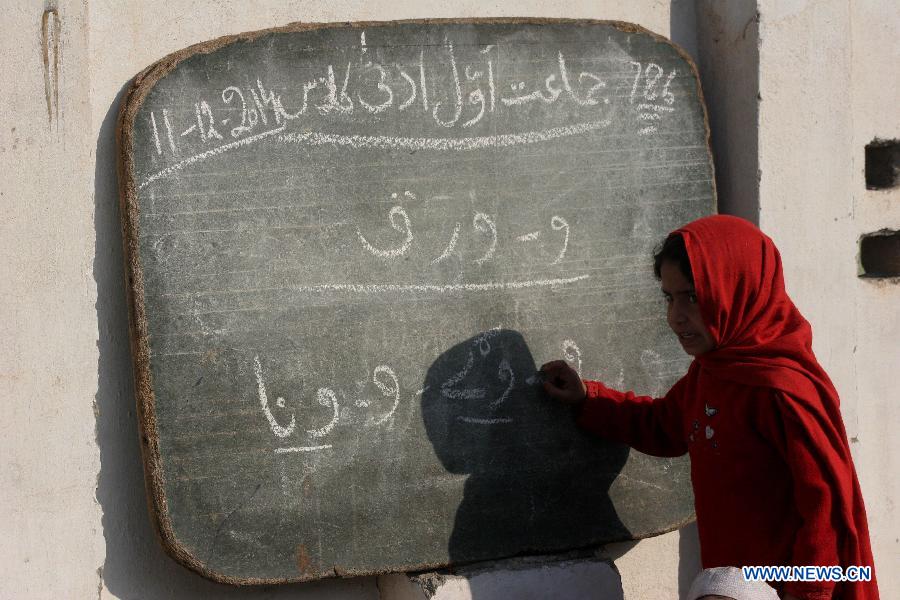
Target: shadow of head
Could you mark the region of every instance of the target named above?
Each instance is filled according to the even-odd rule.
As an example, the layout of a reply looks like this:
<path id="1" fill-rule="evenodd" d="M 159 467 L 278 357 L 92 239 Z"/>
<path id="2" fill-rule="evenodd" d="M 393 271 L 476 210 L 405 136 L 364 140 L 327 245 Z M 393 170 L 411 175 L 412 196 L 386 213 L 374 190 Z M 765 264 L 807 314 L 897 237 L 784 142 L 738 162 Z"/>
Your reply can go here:
<path id="1" fill-rule="evenodd" d="M 539 394 L 536 367 L 532 355 L 521 334 L 512 330 L 492 329 L 473 337 L 443 353 L 428 369 L 422 397 L 422 414 L 428 436 L 441 462 L 448 471 L 455 473 L 510 475 L 528 469 L 529 456 L 537 457 L 551 446 L 558 450 L 565 445 L 552 423 L 564 415 Z M 534 432 L 541 429 L 544 435 L 535 436 Z"/>
<path id="2" fill-rule="evenodd" d="M 470 475 L 456 518 L 450 550 L 451 558 L 456 563 L 516 554 L 574 548 L 629 537 L 610 500 L 608 490 L 627 459 L 628 448 L 594 439 L 577 429 L 567 408 L 550 400 L 543 392 L 533 357 L 520 332 L 496 329 L 481 333 L 447 350 L 432 364 L 427 373 L 422 398 L 422 414 L 427 434 L 442 465 L 450 472 Z"/>

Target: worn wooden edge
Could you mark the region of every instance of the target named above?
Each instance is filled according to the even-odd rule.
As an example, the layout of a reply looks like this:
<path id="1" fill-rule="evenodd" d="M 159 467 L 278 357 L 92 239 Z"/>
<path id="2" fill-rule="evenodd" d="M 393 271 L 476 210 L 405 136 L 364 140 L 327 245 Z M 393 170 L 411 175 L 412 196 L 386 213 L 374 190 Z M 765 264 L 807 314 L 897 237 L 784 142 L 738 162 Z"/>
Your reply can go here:
<path id="1" fill-rule="evenodd" d="M 165 493 L 165 477 L 161 466 L 155 399 L 152 384 L 148 328 L 145 310 L 144 282 L 139 255 L 138 197 L 134 173 L 133 140 L 133 123 L 147 95 L 159 81 L 175 69 L 182 61 L 199 54 L 208 54 L 234 43 L 252 41 L 269 34 L 291 33 L 321 29 L 386 27 L 402 24 L 439 25 L 470 24 L 515 24 L 538 25 L 570 24 L 587 26 L 606 25 L 624 32 L 648 35 L 657 42 L 671 46 L 690 68 L 696 84 L 704 121 L 707 152 L 712 175 L 713 212 L 717 212 L 717 197 L 708 114 L 697 68 L 689 54 L 672 41 L 637 24 L 613 20 L 521 17 L 496 17 L 498 18 L 422 19 L 312 23 L 296 22 L 266 29 L 224 36 L 189 46 L 168 55 L 142 70 L 133 78 L 120 103 L 116 130 L 119 203 L 123 236 L 126 288 L 137 412 L 149 513 L 161 545 L 175 561 L 204 577 L 220 583 L 242 586 L 294 583 L 337 577 L 372 576 L 395 572 L 417 572 L 462 565 L 446 563 L 404 565 L 392 570 L 354 570 L 335 565 L 328 571 L 310 572 L 302 557 L 298 556 L 298 577 L 285 579 L 239 578 L 219 573 L 209 568 L 185 548 L 176 536 L 169 515 Z M 665 534 L 691 523 L 695 518 L 693 513 L 682 521 L 646 537 Z M 534 554 L 526 551 L 518 555 Z M 633 537 L 621 541 L 640 539 Z"/>

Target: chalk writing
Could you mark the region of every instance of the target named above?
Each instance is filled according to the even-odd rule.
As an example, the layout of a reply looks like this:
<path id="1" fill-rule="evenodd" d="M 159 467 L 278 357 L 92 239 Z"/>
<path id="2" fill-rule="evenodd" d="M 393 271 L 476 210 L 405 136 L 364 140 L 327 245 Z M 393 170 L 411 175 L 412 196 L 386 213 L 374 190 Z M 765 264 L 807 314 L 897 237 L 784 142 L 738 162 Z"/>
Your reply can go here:
<path id="1" fill-rule="evenodd" d="M 391 399 L 391 405 L 387 412 L 377 417 L 371 415 L 361 421 L 368 426 L 378 426 L 389 425 L 401 402 L 401 389 L 398 377 L 392 368 L 386 365 L 379 365 L 372 371 L 372 382 L 384 398 Z M 297 415 L 291 412 L 289 425 L 280 425 L 270 406 L 260 358 L 257 354 L 253 360 L 253 367 L 256 383 L 256 389 L 262 413 L 272 433 L 278 439 L 288 438 L 297 431 Z M 329 387 L 319 387 L 316 393 L 316 404 L 330 409 L 331 413 L 330 421 L 318 428 L 305 430 L 306 435 L 315 440 L 328 437 L 343 420 L 354 420 L 354 415 L 350 411 L 342 410 L 338 400 L 339 393 Z M 275 448 L 276 453 L 312 452 L 332 448 L 332 444 L 317 444 L 304 446 Z M 278 397 L 275 404 L 280 409 L 287 409 L 284 397 Z M 371 403 L 361 399 L 355 403 L 357 408 L 369 408 Z M 424 390 L 418 390 L 415 396 L 420 396 Z"/>
<path id="2" fill-rule="evenodd" d="M 559 231 L 561 230 L 565 232 L 565 238 L 564 236 L 563 246 L 555 260 L 552 263 L 555 264 L 559 263 L 565 255 L 568 246 L 570 230 L 569 224 L 562 218 L 558 216 L 553 216 L 551 219 L 551 226 L 554 230 Z"/>
<path id="3" fill-rule="evenodd" d="M 608 118 L 600 121 L 586 122 L 568 126 L 555 127 L 544 130 L 512 134 L 503 134 L 457 138 L 405 137 L 374 135 L 358 135 L 328 134 L 319 132 L 285 133 L 285 125 L 205 151 L 198 153 L 148 176 L 137 187 L 141 189 L 184 168 L 225 152 L 255 143 L 278 134 L 274 139 L 285 144 L 329 145 L 359 149 L 378 148 L 376 149 L 469 151 L 490 148 L 499 148 L 538 143 L 582 134 L 607 128 L 612 123 Z M 184 133 L 197 129 L 195 124 Z"/>
<path id="4" fill-rule="evenodd" d="M 251 131 L 260 120 L 260 113 L 254 108 L 248 109 L 243 93 L 238 87 L 231 86 L 222 91 L 222 99 L 224 103 L 229 104 L 236 95 L 241 105 L 241 124 L 231 129 L 230 133 L 233 138 L 238 138 L 244 133 Z"/>
<path id="5" fill-rule="evenodd" d="M 466 362 L 463 369 L 453 375 L 444 382 L 441 387 L 441 395 L 450 400 L 482 400 L 487 399 L 487 389 L 483 387 L 469 387 L 455 388 L 464 381 L 475 365 L 476 357 L 473 349 L 477 349 L 481 360 L 485 359 L 492 351 L 491 340 L 502 331 L 498 326 L 477 336 L 468 350 Z M 497 371 L 499 380 L 510 384 L 499 398 L 491 399 L 488 405 L 489 409 L 496 409 L 506 400 L 515 382 L 511 367 L 507 359 L 502 357 Z M 511 423 L 512 419 L 508 417 L 478 417 L 467 415 L 457 415 L 458 420 L 472 424 L 485 425 L 491 425 L 503 423 Z"/>
<path id="6" fill-rule="evenodd" d="M 483 399 L 486 395 L 486 390 L 483 388 L 452 389 L 458 384 L 464 380 L 474 365 L 475 358 L 470 349 L 464 368 L 446 380 L 441 387 L 441 395 L 446 398 L 451 399 L 461 399 L 465 400 L 472 399 Z"/>
<path id="7" fill-rule="evenodd" d="M 374 425 L 382 425 L 392 417 L 399 406 L 400 400 L 400 388 L 398 378 L 392 369 L 384 364 L 375 368 L 373 372 L 373 381 L 385 397 L 392 397 L 394 401 L 392 406 L 388 413 L 374 421 Z"/>
<path id="8" fill-rule="evenodd" d="M 256 378 L 258 394 L 262 410 L 268 422 L 273 434 L 280 438 L 285 438 L 292 434 L 296 425 L 295 415 L 291 415 L 290 423 L 286 427 L 279 424 L 269 408 L 266 389 L 262 374 L 262 369 L 258 355 L 254 359 L 254 370 Z M 283 399 L 279 398 L 279 404 L 283 406 Z"/>
<path id="9" fill-rule="evenodd" d="M 320 445 L 318 446 L 294 447 L 283 447 L 277 448 L 273 451 L 277 454 L 289 453 L 312 452 L 328 449 L 332 448 L 332 445 Z"/>
<path id="10" fill-rule="evenodd" d="M 562 344 L 563 355 L 565 360 L 573 365 L 573 367 L 580 375 L 582 371 L 582 365 L 581 352 L 576 343 L 573 340 L 565 339 Z"/>
<path id="11" fill-rule="evenodd" d="M 330 422 L 321 428 L 313 430 L 307 430 L 307 433 L 316 438 L 324 437 L 333 429 L 338 422 L 340 414 L 340 408 L 334 391 L 328 388 L 319 388 L 316 395 L 317 401 L 321 406 L 329 407 L 333 409 L 333 416 Z"/>
<path id="12" fill-rule="evenodd" d="M 658 122 L 662 120 L 664 114 L 674 112 L 675 95 L 670 91 L 670 86 L 677 74 L 676 69 L 671 70 L 661 88 L 659 84 L 664 74 L 663 68 L 652 62 L 644 66 L 640 62 L 633 61 L 629 63 L 635 72 L 634 78 L 629 97 L 629 102 L 634 103 L 635 99 L 639 99 L 637 119 L 642 124 L 638 134 L 645 135 L 658 132 Z M 652 104 L 658 99 L 661 104 Z"/>
<path id="13" fill-rule="evenodd" d="M 491 402 L 491 407 L 496 408 L 505 402 L 509 396 L 516 383 L 515 375 L 507 359 L 503 358 L 500 362 L 498 368 L 498 379 L 502 382 L 508 383 L 508 385 L 499 398 Z"/>
<path id="14" fill-rule="evenodd" d="M 169 145 L 169 148 L 172 154 L 176 154 L 176 148 L 173 136 L 172 128 L 167 109 L 162 110 L 164 124 L 166 129 L 167 140 Z"/>
<path id="15" fill-rule="evenodd" d="M 492 557 L 491 519 L 458 499 L 500 499 L 507 507 L 500 529 L 529 522 L 542 544 L 581 547 L 605 540 L 577 539 L 546 514 L 577 470 L 597 477 L 579 484 L 599 513 L 587 534 L 617 530 L 615 514 L 633 493 L 609 482 L 654 468 L 614 451 L 594 453 L 546 399 L 538 364 L 561 357 L 582 376 L 629 383 L 644 390 L 673 381 L 677 346 L 660 346 L 662 361 L 638 363 L 642 345 L 627 352 L 609 351 L 621 339 L 659 340 L 659 308 L 645 301 L 656 285 L 647 266 L 647 248 L 672 225 L 705 214 L 714 198 L 702 105 L 692 67 L 669 44 L 628 27 L 583 23 L 492 20 L 287 28 L 236 37 L 180 52 L 148 69 L 124 95 L 120 132 L 124 222 L 135 308 L 146 317 L 134 326 L 142 386 L 143 434 L 161 449 L 155 464 L 171 476 L 150 480 L 184 546 L 197 549 L 196 561 L 224 576 L 305 579 L 331 575 L 350 547 L 368 549 L 349 569 L 410 569 L 403 556 L 438 564 Z M 662 508 L 684 505 L 673 486 L 660 485 Z M 521 535 L 512 539 L 502 555 L 521 553 Z M 434 544 L 435 532 L 463 545 Z M 366 526 L 376 513 L 387 526 Z"/>
<path id="16" fill-rule="evenodd" d="M 393 104 L 394 95 L 392 89 L 388 84 L 389 80 L 388 72 L 379 64 L 367 63 L 365 67 L 365 71 L 371 71 L 373 70 L 379 74 L 379 78 L 377 84 L 377 95 L 383 99 L 380 103 L 375 103 L 375 100 L 371 103 L 363 99 L 362 92 L 357 93 L 357 97 L 361 105 L 369 112 L 373 114 L 377 114 L 385 110 Z M 347 108 L 347 112 L 352 112 L 352 104 Z M 348 64 L 348 77 L 349 75 L 349 62 Z"/>
<path id="17" fill-rule="evenodd" d="M 451 402 L 467 402 L 463 405 L 467 408 L 473 407 L 472 401 L 484 401 L 485 408 L 490 414 L 499 409 L 510 397 L 517 384 L 518 378 L 502 348 L 495 349 L 490 342 L 502 332 L 501 327 L 496 327 L 477 336 L 468 349 L 465 362 L 461 369 L 449 376 L 441 385 L 441 396 Z M 497 380 L 505 386 L 502 392 L 494 398 L 489 397 L 487 388 L 481 385 L 466 386 L 465 382 L 473 372 L 482 373 L 484 368 L 478 366 L 479 360 L 482 364 L 497 349 L 501 353 L 496 372 Z M 476 425 L 492 425 L 513 423 L 514 419 L 509 416 L 460 414 L 455 417 L 459 421 Z M 579 373 L 581 369 L 581 353 L 576 343 L 567 339 L 561 343 L 566 360 L 574 364 Z M 538 374 L 531 373 L 522 379 L 526 385 L 532 386 L 542 384 Z M 482 378 L 478 377 L 479 383 L 485 383 Z"/>
<path id="18" fill-rule="evenodd" d="M 462 422 L 479 425 L 492 425 L 512 423 L 513 419 L 508 417 L 488 418 L 482 418 L 460 415 L 456 418 Z"/>
<path id="19" fill-rule="evenodd" d="M 150 119 L 151 117 L 151 124 L 153 132 L 153 137 L 157 154 L 162 154 L 162 149 L 161 145 L 157 126 L 155 118 L 155 113 L 151 112 Z"/>
<path id="20" fill-rule="evenodd" d="M 495 225 L 489 216 L 480 212 L 475 214 L 473 221 L 473 226 L 476 230 L 487 233 L 491 236 L 490 246 L 482 256 L 474 261 L 479 265 L 491 259 L 496 249 L 497 243 L 497 231 Z"/>
<path id="21" fill-rule="evenodd" d="M 356 235 L 362 246 L 371 255 L 382 258 L 398 258 L 409 253 L 414 240 L 410 216 L 402 206 L 398 205 L 391 208 L 388 215 L 388 220 L 392 228 L 404 236 L 403 242 L 391 249 L 380 249 L 370 243 L 358 226 L 356 230 Z M 472 221 L 472 229 L 488 238 L 487 247 L 478 258 L 473 260 L 474 264 L 481 265 L 493 259 L 499 243 L 497 225 L 491 216 L 483 212 L 475 212 Z M 564 232 L 562 246 L 552 264 L 557 264 L 562 261 L 568 248 L 570 233 L 569 222 L 555 214 L 551 219 L 550 223 L 552 230 Z M 439 263 L 453 256 L 457 251 L 462 225 L 457 221 L 441 254 L 430 261 L 432 265 Z M 524 242 L 537 240 L 540 235 L 539 231 L 515 237 L 516 241 Z M 406 197 L 415 201 L 415 195 L 406 190 Z M 390 198 L 397 199 L 398 195 L 394 192 Z"/>
<path id="22" fill-rule="evenodd" d="M 361 233 L 357 228 L 357 236 L 367 250 L 375 256 L 387 258 L 395 258 L 403 255 L 408 251 L 413 240 L 413 235 L 410 228 L 410 222 L 409 217 L 405 210 L 400 206 L 394 206 L 389 213 L 389 220 L 392 228 L 406 235 L 403 242 L 399 247 L 389 250 L 380 250 L 372 246 Z M 397 220 L 398 215 L 403 221 L 402 227 Z"/>
<path id="23" fill-rule="evenodd" d="M 454 100 L 455 98 L 453 113 L 450 119 L 445 121 L 438 116 L 439 110 L 444 101 L 438 101 L 434 103 L 432 110 L 432 115 L 436 123 L 444 127 L 452 127 L 459 119 L 462 113 L 463 104 L 462 99 L 462 92 L 457 65 L 453 50 L 453 45 L 449 40 L 445 40 L 445 44 L 450 62 L 450 67 L 454 84 Z"/>
<path id="24" fill-rule="evenodd" d="M 417 93 L 415 80 L 399 65 L 394 65 L 405 82 L 409 85 L 410 89 L 409 95 L 407 99 L 399 105 L 398 110 L 402 111 L 409 107 L 416 99 Z"/>
<path id="25" fill-rule="evenodd" d="M 280 290 L 311 294 L 347 293 L 365 296 L 398 293 L 402 294 L 431 293 L 441 294 L 461 292 L 485 292 L 521 290 L 533 288 L 555 288 L 570 285 L 590 279 L 592 275 L 585 274 L 566 278 L 539 279 L 477 283 L 431 284 L 356 284 L 350 283 L 342 284 L 294 285 L 276 288 L 254 289 L 235 289 L 223 291 L 212 291 L 181 293 L 174 292 L 162 294 L 162 297 L 190 296 L 194 298 L 206 295 L 219 294 L 241 294 L 257 291 L 276 291 Z M 206 311 L 194 310 L 184 314 L 194 316 L 227 312 L 229 310 L 212 310 Z"/>
<path id="26" fill-rule="evenodd" d="M 227 85 L 223 90 L 188 101 L 193 110 L 187 122 L 174 122 L 187 116 L 185 112 L 162 108 L 162 120 L 154 110 L 149 113 L 150 141 L 160 159 L 175 159 L 180 153 L 191 157 L 188 162 L 172 163 L 142 181 L 141 187 L 186 166 L 213 156 L 206 151 L 235 147 L 221 142 L 252 138 L 255 142 L 269 137 L 253 137 L 276 130 L 285 132 L 278 140 L 286 143 L 331 144 L 336 146 L 449 150 L 464 150 L 541 142 L 563 136 L 578 135 L 610 125 L 610 104 L 619 97 L 606 94 L 607 85 L 604 73 L 572 68 L 564 52 L 558 49 L 536 81 L 498 81 L 496 67 L 502 53 L 515 52 L 515 48 L 492 43 L 477 47 L 477 52 L 461 58 L 452 39 L 446 38 L 442 45 L 420 50 L 417 59 L 378 62 L 360 45 L 360 64 L 351 61 L 310 67 L 311 77 L 276 91 L 258 77 L 249 77 L 253 85 Z M 538 104 L 549 107 L 567 102 L 588 119 L 579 124 L 526 133 L 505 133 L 467 138 L 366 136 L 330 134 L 323 131 L 284 131 L 288 123 L 317 116 L 329 118 L 328 123 L 362 114 L 375 118 L 389 111 L 424 117 L 440 130 L 476 128 L 494 113 L 527 109 L 529 105 Z M 638 105 L 641 134 L 657 132 L 658 121 L 674 109 L 675 97 L 670 87 L 678 72 L 673 69 L 667 74 L 657 63 L 625 62 L 635 72 L 626 101 Z M 429 89 L 429 83 L 443 82 L 444 89 Z"/>
<path id="27" fill-rule="evenodd" d="M 449 257 L 454 253 L 459 236 L 461 225 L 460 223 L 456 223 L 448 245 L 440 255 L 431 262 L 435 264 Z"/>

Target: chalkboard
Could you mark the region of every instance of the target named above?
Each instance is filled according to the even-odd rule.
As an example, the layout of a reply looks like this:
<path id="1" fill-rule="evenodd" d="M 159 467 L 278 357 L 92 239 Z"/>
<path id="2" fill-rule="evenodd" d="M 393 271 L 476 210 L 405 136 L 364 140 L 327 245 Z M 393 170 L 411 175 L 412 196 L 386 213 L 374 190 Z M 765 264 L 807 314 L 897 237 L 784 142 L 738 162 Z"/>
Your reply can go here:
<path id="1" fill-rule="evenodd" d="M 562 356 L 586 376 L 643 393 L 663 394 L 690 364 L 665 325 L 663 300 L 651 270 L 651 252 L 669 230 L 716 209 L 708 130 L 696 71 L 685 55 L 668 41 L 635 25 L 613 22 L 511 19 L 298 25 L 210 41 L 166 57 L 137 76 L 123 101 L 119 126 L 121 195 L 139 412 L 150 503 L 163 543 L 173 557 L 206 577 L 237 584 L 272 583 L 436 567 L 520 554 L 550 552 L 654 535 L 692 520 L 687 460 L 653 458 L 579 432 L 567 410 L 543 396 L 535 369 Z"/>

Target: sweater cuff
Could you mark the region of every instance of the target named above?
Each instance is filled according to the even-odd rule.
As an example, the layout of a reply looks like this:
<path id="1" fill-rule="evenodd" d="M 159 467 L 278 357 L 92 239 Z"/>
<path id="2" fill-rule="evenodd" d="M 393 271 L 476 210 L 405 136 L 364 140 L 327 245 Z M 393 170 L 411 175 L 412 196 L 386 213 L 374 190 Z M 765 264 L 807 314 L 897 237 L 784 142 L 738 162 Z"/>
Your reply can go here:
<path id="1" fill-rule="evenodd" d="M 586 388 L 586 397 L 588 400 L 595 399 L 600 399 L 615 400 L 621 393 L 606 387 L 601 381 L 585 380 L 583 382 Z"/>
<path id="2" fill-rule="evenodd" d="M 584 380 L 587 395 L 576 413 L 576 422 L 578 426 L 601 436 L 607 435 L 613 412 L 621 393 L 610 389 L 598 381 Z"/>

